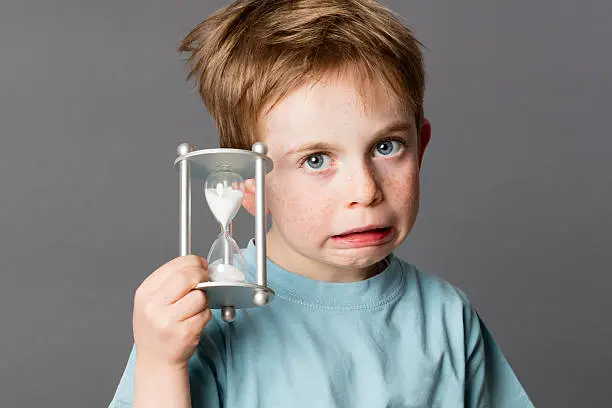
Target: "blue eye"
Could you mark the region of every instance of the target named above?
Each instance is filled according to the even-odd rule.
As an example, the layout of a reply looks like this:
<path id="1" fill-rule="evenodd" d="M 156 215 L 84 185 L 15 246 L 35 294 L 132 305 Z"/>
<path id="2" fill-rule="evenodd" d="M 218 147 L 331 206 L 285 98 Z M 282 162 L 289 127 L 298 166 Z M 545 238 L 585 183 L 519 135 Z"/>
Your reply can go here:
<path id="1" fill-rule="evenodd" d="M 306 164 L 310 169 L 315 170 L 320 170 L 324 168 L 325 164 L 329 165 L 330 160 L 329 155 L 322 153 L 316 153 L 306 157 L 302 164 Z M 324 159 L 327 158 L 327 161 Z"/>
<path id="2" fill-rule="evenodd" d="M 401 148 L 401 142 L 397 140 L 386 140 L 379 142 L 376 146 L 375 153 L 380 153 L 380 155 L 385 156 L 389 156 L 393 154 L 395 151 L 396 153 L 400 146 Z M 394 149 L 394 148 L 394 144 L 400 145 Z"/>

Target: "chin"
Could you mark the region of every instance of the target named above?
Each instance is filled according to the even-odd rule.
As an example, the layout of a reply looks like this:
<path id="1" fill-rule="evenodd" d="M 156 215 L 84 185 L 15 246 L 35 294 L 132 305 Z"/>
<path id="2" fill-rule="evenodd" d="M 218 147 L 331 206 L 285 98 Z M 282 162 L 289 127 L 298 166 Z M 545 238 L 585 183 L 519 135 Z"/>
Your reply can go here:
<path id="1" fill-rule="evenodd" d="M 343 267 L 359 268 L 361 269 L 370 267 L 381 261 L 391 254 L 396 247 L 393 242 L 385 245 L 377 247 L 368 247 L 348 249 L 343 249 L 341 254 L 334 254 L 333 258 Z"/>

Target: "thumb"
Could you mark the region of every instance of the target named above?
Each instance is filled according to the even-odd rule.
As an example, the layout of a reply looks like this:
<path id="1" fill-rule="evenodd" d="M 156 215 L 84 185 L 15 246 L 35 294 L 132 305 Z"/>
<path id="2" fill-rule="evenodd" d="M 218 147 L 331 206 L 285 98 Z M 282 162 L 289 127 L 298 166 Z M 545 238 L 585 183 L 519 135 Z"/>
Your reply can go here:
<path id="1" fill-rule="evenodd" d="M 245 192 L 242 204 L 247 211 L 252 215 L 255 216 L 255 179 L 247 179 L 244 183 L 245 188 Z M 269 209 L 266 202 L 266 208 L 265 210 L 266 214 L 270 214 Z"/>

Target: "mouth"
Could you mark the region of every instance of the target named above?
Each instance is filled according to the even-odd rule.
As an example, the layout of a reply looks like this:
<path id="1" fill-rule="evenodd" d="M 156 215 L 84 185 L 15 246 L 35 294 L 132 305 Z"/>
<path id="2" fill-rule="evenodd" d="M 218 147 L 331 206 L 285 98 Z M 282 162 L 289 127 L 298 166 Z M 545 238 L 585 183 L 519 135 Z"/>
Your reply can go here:
<path id="1" fill-rule="evenodd" d="M 355 248 L 369 246 L 376 246 L 384 244 L 388 242 L 393 230 L 392 227 L 366 226 L 368 227 L 352 229 L 341 234 L 332 236 L 332 241 L 344 247 Z"/>
<path id="2" fill-rule="evenodd" d="M 349 230 L 337 235 L 334 235 L 334 237 L 338 237 L 345 236 L 352 234 L 361 233 L 367 232 L 382 231 L 390 229 L 390 227 L 381 226 L 377 225 L 368 225 L 368 226 L 356 228 Z"/>

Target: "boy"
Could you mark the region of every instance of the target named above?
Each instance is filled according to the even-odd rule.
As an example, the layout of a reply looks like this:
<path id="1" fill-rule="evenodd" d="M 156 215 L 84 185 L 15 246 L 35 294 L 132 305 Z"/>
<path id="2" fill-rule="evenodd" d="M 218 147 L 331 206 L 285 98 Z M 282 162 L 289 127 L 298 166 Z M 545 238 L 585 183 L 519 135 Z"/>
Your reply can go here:
<path id="1" fill-rule="evenodd" d="M 232 323 L 223 322 L 217 312 L 207 309 L 205 293 L 191 288 L 207 278 L 207 262 L 194 255 L 179 257 L 160 267 L 144 281 L 135 294 L 133 322 L 135 345 L 110 407 L 369 407 L 533 407 L 526 394 L 472 305 L 460 289 L 395 257 L 393 250 L 403 242 L 414 224 L 419 207 L 419 171 L 430 136 L 430 125 L 423 115 L 424 71 L 419 44 L 387 9 L 369 0 L 238 0 L 205 20 L 186 36 L 179 50 L 189 53 L 190 76 L 196 79 L 202 98 L 217 124 L 222 147 L 249 149 L 256 140 L 266 143 L 275 168 L 266 176 L 267 211 L 273 223 L 267 234 L 268 284 L 277 294 L 267 307 L 240 310 Z M 244 250 L 248 280 L 254 281 L 256 241 L 252 240 Z M 254 214 L 253 182 L 247 184 L 244 207 Z"/>

